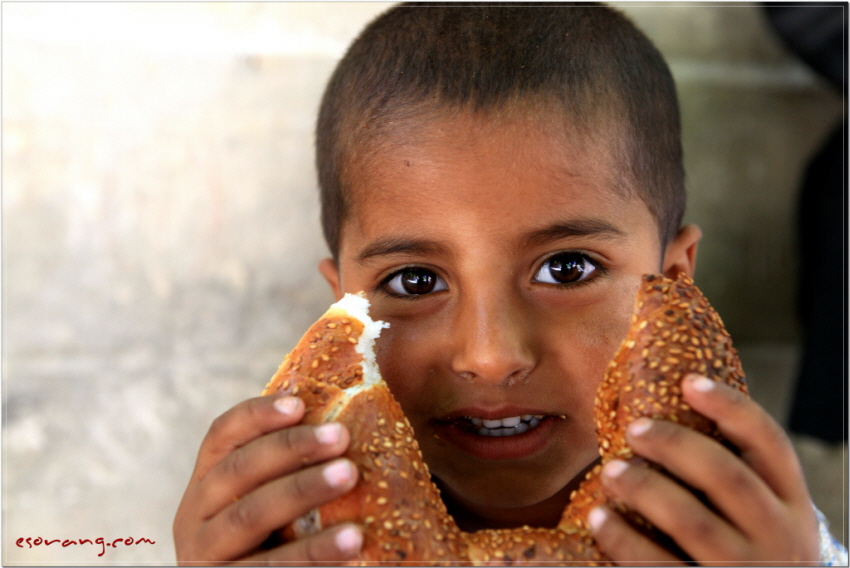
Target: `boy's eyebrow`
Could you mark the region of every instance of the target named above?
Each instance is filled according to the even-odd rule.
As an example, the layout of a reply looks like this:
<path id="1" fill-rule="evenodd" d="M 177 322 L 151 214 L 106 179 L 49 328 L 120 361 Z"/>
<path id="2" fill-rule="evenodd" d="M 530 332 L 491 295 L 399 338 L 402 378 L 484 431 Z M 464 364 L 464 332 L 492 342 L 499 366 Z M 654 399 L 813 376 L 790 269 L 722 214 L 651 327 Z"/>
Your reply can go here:
<path id="1" fill-rule="evenodd" d="M 626 236 L 626 232 L 606 221 L 599 219 L 574 219 L 555 223 L 549 226 L 531 233 L 526 238 L 526 246 L 539 245 L 569 237 L 584 236 L 599 236 L 605 238 L 611 238 L 620 239 Z"/>
<path id="2" fill-rule="evenodd" d="M 400 254 L 441 255 L 447 252 L 444 246 L 431 240 L 392 237 L 381 239 L 371 244 L 361 251 L 357 258 L 358 262 L 363 262 L 373 257 L 385 255 Z"/>

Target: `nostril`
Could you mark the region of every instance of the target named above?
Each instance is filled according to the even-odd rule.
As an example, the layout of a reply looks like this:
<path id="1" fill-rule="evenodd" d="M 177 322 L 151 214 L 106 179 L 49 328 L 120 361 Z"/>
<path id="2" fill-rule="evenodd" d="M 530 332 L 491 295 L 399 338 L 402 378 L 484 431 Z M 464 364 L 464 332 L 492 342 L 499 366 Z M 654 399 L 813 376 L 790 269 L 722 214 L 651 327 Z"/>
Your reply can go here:
<path id="1" fill-rule="evenodd" d="M 459 373 L 460 377 L 467 381 L 468 383 L 473 384 L 475 381 L 475 374 L 471 372 L 465 371 L 463 371 Z"/>
<path id="2" fill-rule="evenodd" d="M 530 370 L 526 369 L 521 369 L 512 373 L 508 378 L 506 382 L 508 386 L 513 386 L 519 384 L 524 384 L 528 382 L 530 374 Z"/>
<path id="3" fill-rule="evenodd" d="M 500 382 L 504 386 L 514 386 L 528 383 L 531 372 L 529 369 L 521 369 L 511 373 Z M 458 376 L 470 384 L 474 384 L 479 377 L 476 373 L 468 371 L 458 371 Z"/>

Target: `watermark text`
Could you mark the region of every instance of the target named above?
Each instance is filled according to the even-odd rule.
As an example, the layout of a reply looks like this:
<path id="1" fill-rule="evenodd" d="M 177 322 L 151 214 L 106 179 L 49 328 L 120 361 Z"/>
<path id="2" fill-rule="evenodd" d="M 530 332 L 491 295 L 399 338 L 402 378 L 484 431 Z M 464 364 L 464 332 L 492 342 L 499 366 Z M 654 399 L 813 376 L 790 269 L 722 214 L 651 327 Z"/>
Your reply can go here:
<path id="1" fill-rule="evenodd" d="M 110 547 L 117 548 L 123 544 L 124 547 L 133 545 L 146 544 L 155 544 L 155 541 L 147 538 L 139 538 L 135 539 L 131 537 L 109 540 L 99 537 L 93 540 L 85 538 L 81 539 L 55 539 L 51 540 L 40 537 L 21 537 L 17 539 L 15 543 L 19 548 L 57 545 L 65 548 L 70 546 L 89 545 L 100 547 L 100 552 L 96 555 L 99 557 L 104 555 L 106 548 Z"/>

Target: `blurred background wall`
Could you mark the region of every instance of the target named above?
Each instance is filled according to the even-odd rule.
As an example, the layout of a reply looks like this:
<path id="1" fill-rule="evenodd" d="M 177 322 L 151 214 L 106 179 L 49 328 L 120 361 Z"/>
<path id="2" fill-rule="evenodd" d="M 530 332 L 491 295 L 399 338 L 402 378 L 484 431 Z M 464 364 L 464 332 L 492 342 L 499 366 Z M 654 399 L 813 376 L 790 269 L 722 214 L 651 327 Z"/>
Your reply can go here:
<path id="1" fill-rule="evenodd" d="M 361 27 L 389 4 L 377 3 L 4 3 L 2 7 L 3 563 L 173 563 L 171 523 L 202 437 L 214 417 L 262 388 L 290 346 L 333 298 L 314 267 L 326 252 L 320 234 L 313 165 L 313 127 L 319 96 L 334 64 Z M 800 350 L 794 304 L 796 273 L 805 262 L 794 246 L 794 203 L 804 164 L 841 114 L 841 99 L 780 44 L 756 5 L 621 4 L 667 56 L 680 90 L 690 202 L 688 219 L 705 230 L 696 279 L 725 319 L 741 351 L 755 397 L 784 422 Z M 846 446 L 796 438 L 816 501 L 831 517 L 835 533 L 846 539 Z M 53 539 L 144 537 L 157 542 L 105 550 L 86 546 L 18 548 L 15 539 L 40 536 Z"/>

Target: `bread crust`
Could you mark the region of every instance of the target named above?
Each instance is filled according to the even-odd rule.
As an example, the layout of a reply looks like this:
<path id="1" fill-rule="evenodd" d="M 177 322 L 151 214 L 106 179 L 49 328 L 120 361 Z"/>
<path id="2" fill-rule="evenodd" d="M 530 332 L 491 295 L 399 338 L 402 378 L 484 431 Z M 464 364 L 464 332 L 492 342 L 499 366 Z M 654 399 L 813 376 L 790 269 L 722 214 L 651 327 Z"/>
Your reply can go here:
<path id="1" fill-rule="evenodd" d="M 629 459 L 635 455 L 625 439 L 625 426 L 642 416 L 679 423 L 724 441 L 715 425 L 689 407 L 682 398 L 681 381 L 692 371 L 747 392 L 738 356 L 720 318 L 688 277 L 681 275 L 674 281 L 657 274 L 643 276 L 629 331 L 607 369 L 595 399 L 595 418 L 601 459 L 574 493 L 557 527 L 486 530 L 470 533 L 462 532 L 448 512 L 422 458 L 412 427 L 373 365 L 364 365 L 363 355 L 354 349 L 365 329 L 364 322 L 350 312 L 334 306 L 313 324 L 292 352 L 288 354 L 262 394 L 287 394 L 301 397 L 308 408 L 302 423 L 313 424 L 334 420 L 344 423 L 351 433 L 351 445 L 345 455 L 357 465 L 361 474 L 357 486 L 349 493 L 317 509 L 283 529 L 284 539 L 295 539 L 347 520 L 362 525 L 365 542 L 358 561 L 352 564 L 371 565 L 433 564 L 438 565 L 473 564 L 500 565 L 578 562 L 585 564 L 611 564 L 593 541 L 586 515 L 601 503 L 622 512 L 633 525 L 670 548 L 676 546 L 638 515 L 603 494 L 599 475 L 603 464 L 612 459 Z"/>

